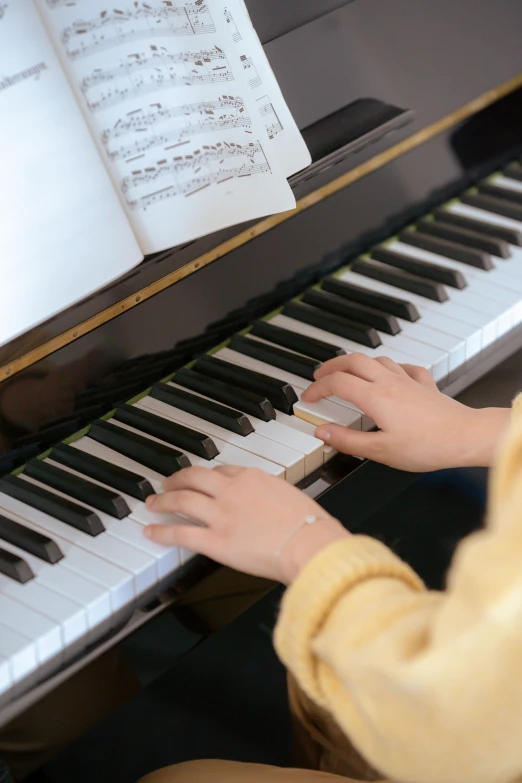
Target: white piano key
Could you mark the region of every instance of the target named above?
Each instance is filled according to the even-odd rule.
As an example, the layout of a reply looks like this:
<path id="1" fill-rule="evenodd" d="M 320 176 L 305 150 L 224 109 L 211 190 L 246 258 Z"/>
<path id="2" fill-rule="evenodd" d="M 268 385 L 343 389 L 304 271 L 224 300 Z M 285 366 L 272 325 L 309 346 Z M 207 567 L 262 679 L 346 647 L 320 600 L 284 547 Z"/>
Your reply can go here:
<path id="1" fill-rule="evenodd" d="M 249 414 L 245 414 L 256 432 L 269 440 L 285 445 L 303 455 L 305 463 L 305 475 L 309 474 L 323 463 L 323 448 L 325 444 L 313 436 L 313 432 L 298 431 L 276 420 L 265 422 Z M 191 391 L 196 396 L 208 400 L 213 399 L 198 392 Z M 184 390 L 184 387 L 169 381 L 168 386 Z M 288 415 L 289 420 L 294 418 Z"/>
<path id="2" fill-rule="evenodd" d="M 139 592 L 143 592 L 149 587 L 154 586 L 167 575 L 179 567 L 179 558 L 176 549 L 161 546 L 145 538 L 143 534 L 143 525 L 130 516 L 122 519 L 117 519 L 82 501 L 81 505 L 94 511 L 105 527 L 108 535 L 112 536 L 120 542 L 117 550 L 123 564 L 127 567 L 132 567 L 134 574 L 144 572 L 148 580 Z M 52 492 L 58 496 L 76 502 L 74 498 L 27 476 L 30 482 Z M 161 521 L 166 524 L 168 515 L 161 515 Z M 156 522 L 160 523 L 160 515 L 156 515 Z M 94 543 L 94 549 L 98 554 L 98 546 Z M 173 519 L 171 514 L 168 523 L 172 523 Z M 135 550 L 143 554 L 138 555 Z M 152 517 L 154 512 L 149 512 Z M 96 542 L 99 537 L 94 538 Z"/>
<path id="3" fill-rule="evenodd" d="M 449 317 L 475 328 L 479 332 L 482 348 L 486 347 L 498 338 L 498 330 L 496 321 L 487 313 L 481 312 L 454 302 L 450 292 L 448 301 L 439 303 L 381 282 L 353 272 L 348 268 L 341 273 L 339 278 L 376 292 L 387 294 L 391 296 L 402 297 L 424 311 L 432 312 L 437 317 Z"/>
<path id="4" fill-rule="evenodd" d="M 375 349 L 363 346 L 351 340 L 335 335 L 336 343 L 342 347 L 349 353 L 357 352 L 362 353 L 372 358 L 376 358 L 382 356 L 387 356 L 398 363 L 413 363 L 420 364 L 431 371 L 431 364 L 427 361 L 414 357 L 410 354 L 391 346 L 386 346 L 382 345 Z M 326 331 L 314 326 L 309 325 L 283 315 L 277 315 L 269 322 L 298 333 L 327 342 L 332 343 L 334 336 Z"/>
<path id="5" fill-rule="evenodd" d="M 301 398 L 302 393 L 310 385 L 308 381 L 285 371 L 226 348 L 218 352 L 215 356 L 236 365 L 259 372 L 287 383 L 293 387 L 299 399 L 294 405 L 294 413 L 317 426 L 324 423 L 335 423 L 355 429 L 361 429 L 363 417 L 362 412 L 342 401 L 344 404 L 337 403 L 338 397 L 325 398 L 316 403 L 306 403 Z"/>
<path id="6" fill-rule="evenodd" d="M 297 483 L 305 477 L 304 455 L 285 446 L 269 440 L 255 432 L 243 437 L 205 420 L 151 397 L 146 397 L 137 402 L 136 406 L 210 436 L 214 441 L 221 453 L 220 442 L 232 445 L 279 465 L 284 468 L 286 480 L 293 484 Z"/>
<path id="7" fill-rule="evenodd" d="M 154 512 L 148 509 L 145 503 L 93 478 L 86 476 L 80 472 L 56 462 L 49 458 L 44 461 L 65 471 L 85 479 L 97 485 L 116 492 L 121 497 L 125 500 L 130 510 L 129 518 L 135 520 L 143 525 L 156 524 L 167 524 L 172 521 L 172 514 Z"/>
<path id="8" fill-rule="evenodd" d="M 40 665 L 60 655 L 63 651 L 63 645 L 59 627 L 44 616 L 26 607 L 7 596 L 0 594 L 0 623 L 25 636 L 34 644 L 36 653 L 37 663 Z"/>
<path id="9" fill-rule="evenodd" d="M 8 661 L 4 657 L 0 656 L 0 694 L 7 692 L 11 687 L 13 685 Z"/>
<path id="10" fill-rule="evenodd" d="M 122 565 L 115 565 L 114 560 L 116 554 L 110 544 L 100 541 L 100 550 L 112 549 L 112 563 L 92 550 L 88 551 L 84 545 L 84 538 L 91 538 L 63 523 L 7 495 L 0 493 L 0 507 L 22 519 L 24 525 L 38 531 L 50 534 L 59 546 L 68 562 L 68 566 L 77 573 L 100 585 L 109 591 L 114 612 L 128 606 L 132 606 L 136 596 L 134 575 Z M 92 538 L 93 542 L 98 540 L 105 534 Z"/>
<path id="11" fill-rule="evenodd" d="M 487 224 L 505 227 L 520 231 L 522 231 L 522 221 L 506 217 L 472 206 L 456 201 L 450 203 L 445 207 L 448 211 L 478 220 Z"/>
<path id="12" fill-rule="evenodd" d="M 504 188 L 508 190 L 512 190 L 518 192 L 522 192 L 522 182 L 503 175 L 504 174 L 497 174 L 492 177 L 489 181 L 496 186 Z"/>
<path id="13" fill-rule="evenodd" d="M 70 444 L 74 448 L 105 460 L 125 469 L 135 473 L 147 479 L 157 494 L 161 492 L 164 479 L 164 476 L 149 468 L 86 436 Z"/>
<path id="14" fill-rule="evenodd" d="M 120 526 L 118 538 L 112 532 L 112 527 L 116 529 L 112 519 L 101 512 L 90 507 L 94 511 L 105 526 L 106 532 L 94 537 L 80 531 L 68 524 L 56 521 L 57 529 L 67 540 L 113 565 L 124 569 L 134 577 L 136 597 L 142 594 L 157 583 L 155 562 L 141 550 L 125 541 Z M 21 480 L 48 490 L 58 497 L 67 498 L 68 496 L 58 490 L 52 489 L 25 474 L 20 475 Z M 129 538 L 132 537 L 132 525 L 129 523 Z"/>
<path id="15" fill-rule="evenodd" d="M 316 426 L 307 421 L 296 416 L 292 416 L 276 410 L 276 421 L 290 428 L 314 438 L 316 441 L 315 434 Z M 321 441 L 319 441 L 322 445 L 323 464 L 331 459 L 337 452 L 331 447 Z"/>
<path id="16" fill-rule="evenodd" d="M 429 326 L 424 322 L 413 323 L 397 318 L 403 334 L 416 340 L 420 343 L 425 343 L 446 352 L 449 358 L 449 371 L 453 372 L 464 364 L 467 358 L 466 351 L 466 341 L 453 335 L 447 334 Z"/>
<path id="17" fill-rule="evenodd" d="M 468 288 L 462 291 L 470 290 L 478 294 L 492 299 L 502 304 L 504 310 L 514 307 L 514 319 L 515 325 L 522 320 L 522 303 L 520 299 L 522 292 L 522 281 L 519 277 L 513 276 L 508 271 L 498 267 L 488 271 L 477 268 L 432 252 L 417 248 L 397 241 L 390 244 L 389 248 L 408 256 L 418 258 L 437 264 L 442 267 L 461 272 L 466 278 L 468 282 Z"/>
<path id="18" fill-rule="evenodd" d="M 12 682 L 16 683 L 22 680 L 37 668 L 37 662 L 35 646 L 28 638 L 10 629 L 0 622 L 0 656 L 4 658 L 8 661 Z"/>
<path id="19" fill-rule="evenodd" d="M 218 457 L 211 461 L 206 461 L 206 466 L 229 465 L 258 468 L 272 475 L 284 478 L 285 472 L 283 467 L 231 445 L 214 438 L 213 439 L 219 451 Z M 115 425 L 139 434 L 151 440 L 170 446 L 169 444 L 121 422 L 114 420 L 110 421 Z M 187 454 L 191 460 L 193 456 L 185 450 L 177 449 Z"/>
<path id="20" fill-rule="evenodd" d="M 41 578 L 41 574 L 37 574 L 35 579 L 21 586 L 6 577 L 0 576 L 0 594 L 8 596 L 12 598 L 22 605 L 40 612 L 56 623 L 59 628 L 64 648 L 74 644 L 83 639 L 86 647 L 89 627 L 94 628 L 104 620 L 89 624 L 86 609 L 88 602 L 80 603 L 66 597 L 57 590 L 45 584 L 45 578 Z M 77 594 L 73 587 L 77 576 L 65 569 L 65 576 L 72 575 L 72 587 L 71 592 L 78 602 Z M 64 569 L 60 572 L 58 568 L 55 572 L 63 576 Z M 66 587 L 70 587 L 69 580 Z M 108 615 L 110 617 L 110 603 Z M 105 597 L 107 604 L 109 598 Z"/>

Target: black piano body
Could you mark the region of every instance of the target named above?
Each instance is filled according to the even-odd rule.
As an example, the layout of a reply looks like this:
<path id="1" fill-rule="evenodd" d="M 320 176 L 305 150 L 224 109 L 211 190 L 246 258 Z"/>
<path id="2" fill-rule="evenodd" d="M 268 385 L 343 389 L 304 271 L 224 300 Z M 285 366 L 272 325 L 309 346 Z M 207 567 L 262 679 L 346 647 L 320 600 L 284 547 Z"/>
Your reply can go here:
<path id="1" fill-rule="evenodd" d="M 390 3 L 385 0 L 246 1 L 292 112 L 310 145 L 314 161 L 311 167 L 291 180 L 299 203 L 296 213 L 226 230 L 148 259 L 114 284 L 0 349 L 0 476 L 6 476 L 222 342 L 354 259 L 517 159 L 522 153 L 522 54 L 520 48 L 522 9 L 511 0 L 413 2 Z M 335 458 L 304 479 L 300 485 L 353 528 L 412 481 L 412 476 L 353 459 Z M 13 691 L 0 707 L 0 726 L 163 608 L 161 601 L 117 632 L 70 661 L 59 671 L 52 670 Z M 522 346 L 522 324 L 515 324 L 440 382 L 449 394 L 457 393 Z M 171 577 L 177 590 L 196 578 L 208 564 L 196 561 Z"/>

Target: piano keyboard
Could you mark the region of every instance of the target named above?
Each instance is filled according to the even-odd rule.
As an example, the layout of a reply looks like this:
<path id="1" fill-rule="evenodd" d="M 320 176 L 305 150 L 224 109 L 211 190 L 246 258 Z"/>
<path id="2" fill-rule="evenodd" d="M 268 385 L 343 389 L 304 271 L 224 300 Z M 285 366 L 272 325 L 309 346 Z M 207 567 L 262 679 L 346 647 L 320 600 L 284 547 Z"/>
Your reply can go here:
<path id="1" fill-rule="evenodd" d="M 143 537 L 143 528 L 153 520 L 175 525 L 180 518 L 153 514 L 144 505 L 147 495 L 160 491 L 164 477 L 191 464 L 211 468 L 223 464 L 255 467 L 297 485 L 333 456 L 332 449 L 314 437 L 315 425 L 329 421 L 364 430 L 373 426 L 356 406 L 334 397 L 310 405 L 300 399 L 322 361 L 354 350 L 370 356 L 386 355 L 398 362 L 422 365 L 443 385 L 484 350 L 522 323 L 522 166 L 516 162 L 463 195 L 325 279 L 266 320 L 260 320 L 210 355 L 201 356 L 188 368 L 179 369 L 139 398 L 124 404 L 70 443 L 57 445 L 42 459 L 31 460 L 21 473 L 0 478 L 0 699 L 10 698 L 47 676 L 117 627 L 134 610 L 160 591 L 193 556 L 192 552 L 158 546 Z"/>

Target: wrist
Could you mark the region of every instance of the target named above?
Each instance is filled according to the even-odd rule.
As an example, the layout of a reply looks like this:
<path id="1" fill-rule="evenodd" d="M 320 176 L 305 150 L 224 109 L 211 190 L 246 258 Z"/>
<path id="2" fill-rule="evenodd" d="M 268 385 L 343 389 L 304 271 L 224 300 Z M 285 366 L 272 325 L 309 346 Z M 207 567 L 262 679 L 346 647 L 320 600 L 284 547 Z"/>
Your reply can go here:
<path id="1" fill-rule="evenodd" d="M 470 409 L 470 414 L 468 425 L 468 436 L 465 440 L 465 452 L 460 467 L 489 467 L 493 464 L 500 440 L 510 421 L 511 410 L 507 408 L 483 408 L 481 409 Z"/>
<path id="2" fill-rule="evenodd" d="M 288 543 L 283 550 L 279 562 L 280 577 L 283 584 L 288 585 L 295 580 L 304 567 L 323 549 L 327 546 L 350 535 L 340 522 L 332 517 L 327 516 L 319 518 L 313 525 L 304 525 Z"/>

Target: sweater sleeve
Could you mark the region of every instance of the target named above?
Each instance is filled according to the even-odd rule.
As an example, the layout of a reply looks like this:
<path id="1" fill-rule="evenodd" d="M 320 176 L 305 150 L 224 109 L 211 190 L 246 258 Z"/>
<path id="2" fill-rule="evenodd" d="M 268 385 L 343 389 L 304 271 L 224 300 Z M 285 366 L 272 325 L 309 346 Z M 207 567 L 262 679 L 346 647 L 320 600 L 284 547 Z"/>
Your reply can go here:
<path id="1" fill-rule="evenodd" d="M 510 428 L 491 480 L 487 528 L 467 538 L 457 550 L 445 593 L 428 592 L 413 571 L 380 542 L 361 536 L 351 536 L 324 549 L 310 562 L 285 594 L 275 636 L 276 650 L 307 695 L 328 710 L 366 760 L 388 778 L 403 783 L 509 783 L 522 778 L 522 405 L 517 399 Z"/>

